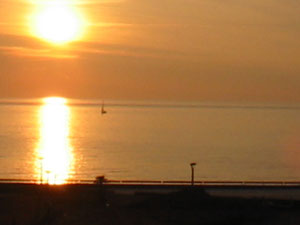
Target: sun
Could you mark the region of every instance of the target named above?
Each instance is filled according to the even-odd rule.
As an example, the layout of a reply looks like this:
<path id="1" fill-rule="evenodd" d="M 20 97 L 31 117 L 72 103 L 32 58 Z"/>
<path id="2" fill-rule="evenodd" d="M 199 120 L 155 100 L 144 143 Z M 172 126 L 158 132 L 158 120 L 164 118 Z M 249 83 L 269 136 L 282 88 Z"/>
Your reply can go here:
<path id="1" fill-rule="evenodd" d="M 38 37 L 54 44 L 62 44 L 66 43 L 80 39 L 83 33 L 84 29 L 84 20 L 81 14 L 74 8 L 69 5 L 65 4 L 47 4 L 39 8 L 33 17 L 32 26 L 34 35 Z"/>

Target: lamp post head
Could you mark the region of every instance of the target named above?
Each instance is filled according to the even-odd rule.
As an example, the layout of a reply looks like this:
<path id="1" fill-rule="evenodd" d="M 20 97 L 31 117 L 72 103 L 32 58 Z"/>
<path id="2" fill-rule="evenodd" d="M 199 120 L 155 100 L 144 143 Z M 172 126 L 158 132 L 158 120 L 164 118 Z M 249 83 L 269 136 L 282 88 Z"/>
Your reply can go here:
<path id="1" fill-rule="evenodd" d="M 194 162 L 192 163 L 190 163 L 191 168 L 192 167 L 196 165 L 196 163 Z"/>

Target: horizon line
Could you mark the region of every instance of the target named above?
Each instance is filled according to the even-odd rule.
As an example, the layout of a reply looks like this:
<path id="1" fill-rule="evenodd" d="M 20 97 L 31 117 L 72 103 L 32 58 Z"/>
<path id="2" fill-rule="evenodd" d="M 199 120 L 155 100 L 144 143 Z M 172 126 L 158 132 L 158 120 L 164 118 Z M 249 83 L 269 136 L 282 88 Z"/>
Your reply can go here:
<path id="1" fill-rule="evenodd" d="M 210 103 L 192 102 L 172 101 L 166 101 L 162 100 L 155 102 L 152 100 L 106 100 L 106 101 L 99 99 L 98 100 L 94 99 L 68 99 L 71 100 L 64 104 L 70 106 L 79 106 L 94 107 L 101 106 L 104 101 L 106 106 L 111 107 L 130 107 L 153 108 L 190 108 L 225 109 L 260 109 L 283 110 L 300 110 L 300 106 L 293 103 L 294 105 L 271 104 L 267 105 L 250 103 L 246 104 L 241 104 L 227 103 L 223 104 L 217 103 Z M 25 100 L 17 99 L 13 99 L 15 100 L 4 98 L 6 99 L 0 99 L 0 105 L 45 105 L 42 101 L 43 98 L 34 98 Z"/>

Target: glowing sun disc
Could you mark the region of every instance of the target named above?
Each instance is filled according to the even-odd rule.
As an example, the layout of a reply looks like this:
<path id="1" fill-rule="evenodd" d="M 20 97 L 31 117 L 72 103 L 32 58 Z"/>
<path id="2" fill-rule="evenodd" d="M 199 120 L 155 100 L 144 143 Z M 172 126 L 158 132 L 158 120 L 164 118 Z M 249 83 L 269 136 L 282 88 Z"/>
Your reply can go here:
<path id="1" fill-rule="evenodd" d="M 43 39 L 56 44 L 60 44 L 72 41 L 79 39 L 83 31 L 83 21 L 80 15 L 74 9 L 69 6 L 65 5 L 49 5 L 44 8 L 39 10 L 34 19 L 34 28 L 33 28 L 35 35 Z"/>

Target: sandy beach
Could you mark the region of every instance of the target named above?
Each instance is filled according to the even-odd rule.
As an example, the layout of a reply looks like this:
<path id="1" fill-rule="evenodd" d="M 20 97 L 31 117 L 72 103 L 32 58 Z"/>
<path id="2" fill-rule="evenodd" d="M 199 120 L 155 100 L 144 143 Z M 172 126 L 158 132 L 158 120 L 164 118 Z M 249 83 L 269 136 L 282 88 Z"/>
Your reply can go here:
<path id="1" fill-rule="evenodd" d="M 162 194 L 147 192 L 135 192 L 134 194 L 116 193 L 104 185 L 56 185 L 12 184 L 0 184 L 0 224 L 15 225 L 90 225 L 102 224 L 103 225 L 171 225 L 188 224 L 193 225 L 232 224 L 253 224 L 292 225 L 300 224 L 300 205 L 298 201 L 286 200 L 278 200 L 259 198 L 215 197 L 209 196 L 202 188 L 198 187 L 193 188 L 187 187 L 175 192 Z"/>

